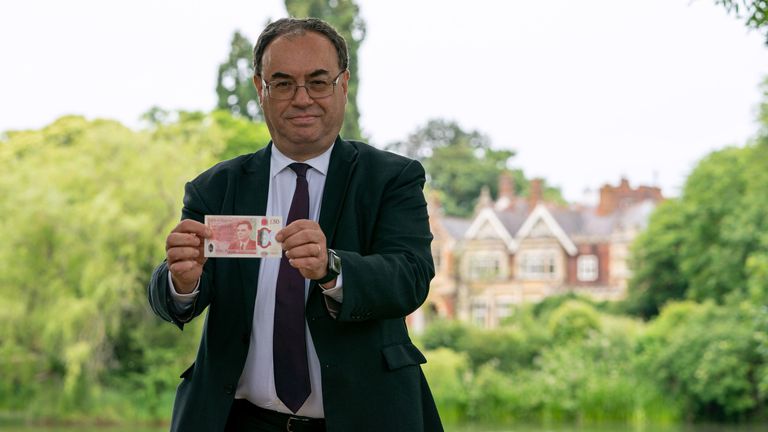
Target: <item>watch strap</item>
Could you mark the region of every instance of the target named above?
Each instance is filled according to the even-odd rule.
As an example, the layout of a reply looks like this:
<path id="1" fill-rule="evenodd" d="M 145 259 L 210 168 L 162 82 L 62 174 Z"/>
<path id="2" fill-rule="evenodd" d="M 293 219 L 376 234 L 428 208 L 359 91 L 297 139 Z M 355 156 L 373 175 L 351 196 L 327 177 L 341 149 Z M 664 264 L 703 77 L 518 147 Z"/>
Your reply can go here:
<path id="1" fill-rule="evenodd" d="M 328 249 L 328 256 L 327 273 L 324 277 L 319 279 L 314 279 L 317 283 L 322 285 L 331 281 L 338 277 L 339 272 L 337 271 L 333 262 L 334 258 L 336 260 L 340 259 L 338 257 L 332 249 Z"/>

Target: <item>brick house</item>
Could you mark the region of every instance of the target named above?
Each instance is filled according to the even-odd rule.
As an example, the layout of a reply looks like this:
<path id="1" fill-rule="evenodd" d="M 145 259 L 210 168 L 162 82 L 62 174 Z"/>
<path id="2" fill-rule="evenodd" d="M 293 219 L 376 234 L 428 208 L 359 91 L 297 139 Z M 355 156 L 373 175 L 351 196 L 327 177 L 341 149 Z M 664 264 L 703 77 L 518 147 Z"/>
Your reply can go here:
<path id="1" fill-rule="evenodd" d="M 617 186 L 605 185 L 601 189 L 598 206 L 571 205 L 565 206 L 546 202 L 542 199 L 541 180 L 532 180 L 530 197 L 515 197 L 511 175 L 502 174 L 499 180 L 499 195 L 494 202 L 487 190 L 482 191 L 473 217 L 468 220 L 443 216 L 435 199 L 430 201 L 430 223 L 434 237 L 433 246 L 436 273 L 426 305 L 409 318 L 411 325 L 418 331 L 434 316 L 456 318 L 489 328 L 496 327 L 518 304 L 539 301 L 549 296 L 571 292 L 589 295 L 597 299 L 616 300 L 624 297 L 630 273 L 628 267 L 629 247 L 636 236 L 646 225 L 651 212 L 663 198 L 659 188 L 644 186 L 632 188 L 625 178 Z"/>

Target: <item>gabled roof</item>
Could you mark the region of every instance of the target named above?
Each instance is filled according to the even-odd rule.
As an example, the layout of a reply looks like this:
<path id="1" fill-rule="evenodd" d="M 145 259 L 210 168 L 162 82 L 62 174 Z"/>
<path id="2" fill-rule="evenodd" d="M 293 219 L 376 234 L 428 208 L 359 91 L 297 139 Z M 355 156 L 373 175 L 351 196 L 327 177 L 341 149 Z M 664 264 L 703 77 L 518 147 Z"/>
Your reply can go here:
<path id="1" fill-rule="evenodd" d="M 584 241 L 585 238 L 609 241 L 611 235 L 617 231 L 628 229 L 640 229 L 646 226 L 650 214 L 657 205 L 653 200 L 645 200 L 617 210 L 607 215 L 600 215 L 595 207 L 587 207 L 577 206 L 565 207 L 544 203 L 540 203 L 531 211 L 527 200 L 517 200 L 504 206 L 489 206 L 482 208 L 464 231 L 463 238 L 467 240 L 476 238 L 486 224 L 490 225 L 496 237 L 504 241 L 510 252 L 514 253 L 518 248 L 521 241 L 530 235 L 533 229 L 540 221 L 546 225 L 548 229 L 567 253 L 572 256 L 579 252 L 575 241 Z"/>
<path id="2" fill-rule="evenodd" d="M 515 237 L 518 243 L 530 234 L 532 229 L 540 220 L 545 224 L 568 254 L 573 256 L 577 253 L 577 249 L 575 245 L 561 225 L 555 218 L 545 205 L 538 204 L 533 211 L 520 228 Z M 569 223 L 568 229 L 576 229 L 580 221 L 576 218 L 571 218 L 567 219 L 563 218 L 563 222 Z"/>
<path id="3" fill-rule="evenodd" d="M 482 227 L 489 224 L 497 235 L 499 239 L 503 240 L 510 252 L 514 252 L 517 246 L 515 241 L 510 232 L 500 218 L 501 214 L 490 207 L 486 207 L 481 210 L 474 219 L 464 235 L 464 239 L 472 239 L 476 237 Z"/>
<path id="4" fill-rule="evenodd" d="M 442 225 L 451 237 L 455 239 L 461 239 L 469 228 L 472 222 L 471 220 L 462 218 L 452 217 L 445 216 L 441 218 Z"/>

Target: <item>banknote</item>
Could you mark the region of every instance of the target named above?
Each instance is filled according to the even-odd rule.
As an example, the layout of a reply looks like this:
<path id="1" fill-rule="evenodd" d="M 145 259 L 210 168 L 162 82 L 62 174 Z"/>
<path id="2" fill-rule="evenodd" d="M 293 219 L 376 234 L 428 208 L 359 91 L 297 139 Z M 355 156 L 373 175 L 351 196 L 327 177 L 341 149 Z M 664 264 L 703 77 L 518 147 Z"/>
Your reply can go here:
<path id="1" fill-rule="evenodd" d="M 264 216 L 206 215 L 204 222 L 213 232 L 213 237 L 204 241 L 204 256 L 216 258 L 263 258 L 282 257 L 282 245 L 275 240 L 275 236 L 282 228 L 282 218 L 278 216 Z"/>

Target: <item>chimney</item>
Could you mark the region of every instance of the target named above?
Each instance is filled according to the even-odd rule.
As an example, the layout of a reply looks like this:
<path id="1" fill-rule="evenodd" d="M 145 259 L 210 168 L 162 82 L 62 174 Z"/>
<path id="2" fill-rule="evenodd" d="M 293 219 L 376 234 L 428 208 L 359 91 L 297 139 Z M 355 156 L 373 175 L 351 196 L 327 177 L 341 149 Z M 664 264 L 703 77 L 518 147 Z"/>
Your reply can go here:
<path id="1" fill-rule="evenodd" d="M 542 201 L 542 179 L 538 178 L 535 178 L 530 181 L 529 202 L 529 211 L 532 211 L 538 203 Z"/>
<path id="2" fill-rule="evenodd" d="M 632 190 L 629 184 L 629 180 L 625 177 L 622 176 L 620 180 L 620 184 L 618 188 L 621 192 L 627 193 L 632 192 Z"/>
<path id="3" fill-rule="evenodd" d="M 499 175 L 498 184 L 498 196 L 495 207 L 498 210 L 504 210 L 510 207 L 514 204 L 515 197 L 514 180 L 510 172 L 505 170 Z"/>
<path id="4" fill-rule="evenodd" d="M 613 212 L 617 207 L 617 200 L 615 188 L 607 184 L 601 187 L 600 192 L 599 204 L 597 210 L 597 214 L 601 216 L 607 215 Z"/>
<path id="5" fill-rule="evenodd" d="M 475 213 L 477 213 L 484 208 L 488 207 L 492 207 L 493 203 L 488 186 L 482 186 L 481 193 L 479 197 L 475 206 Z"/>
<path id="6" fill-rule="evenodd" d="M 506 197 L 511 200 L 515 199 L 515 194 L 514 179 L 509 171 L 503 171 L 499 177 L 499 198 Z"/>
<path id="7" fill-rule="evenodd" d="M 629 182 L 626 178 L 622 177 L 618 186 L 612 186 L 606 183 L 600 190 L 600 201 L 597 210 L 597 214 L 602 216 L 610 214 L 622 208 L 636 204 L 645 200 L 652 200 L 655 202 L 659 202 L 663 200 L 663 196 L 659 187 L 650 187 L 641 185 L 634 189 L 630 186 Z"/>

